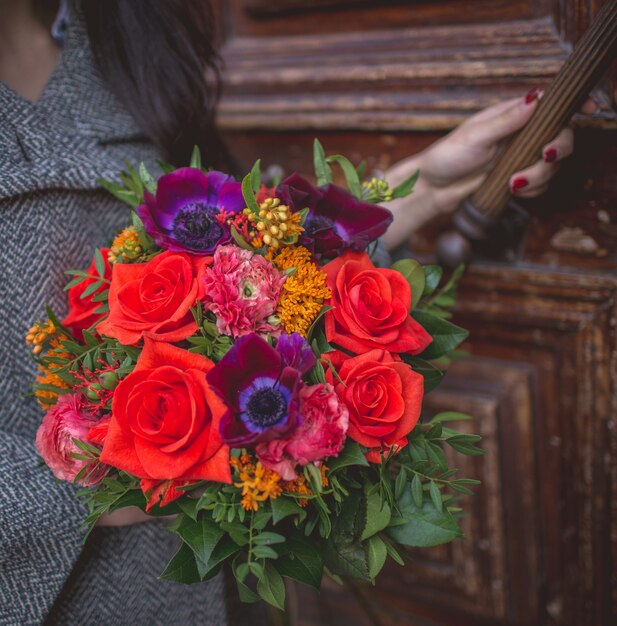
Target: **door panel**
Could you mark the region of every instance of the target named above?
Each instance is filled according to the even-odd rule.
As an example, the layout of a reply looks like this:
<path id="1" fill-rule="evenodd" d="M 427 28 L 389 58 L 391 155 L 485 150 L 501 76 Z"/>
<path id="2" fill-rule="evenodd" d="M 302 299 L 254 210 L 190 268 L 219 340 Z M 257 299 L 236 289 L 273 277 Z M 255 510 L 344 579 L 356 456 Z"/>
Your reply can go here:
<path id="1" fill-rule="evenodd" d="M 576 118 L 577 150 L 543 198 L 526 204 L 530 225 L 510 265 L 481 258 L 468 269 L 463 280 L 455 320 L 472 331 L 467 347 L 471 356 L 454 364 L 441 387 L 426 399 L 429 413 L 451 407 L 474 414 L 473 430 L 483 433 L 486 457 L 456 459 L 464 474 L 483 479 L 476 497 L 463 499 L 469 515 L 463 522 L 466 538 L 449 546 L 414 553 L 405 568 L 389 566 L 376 587 L 347 589 L 326 581 L 322 595 L 295 586 L 291 591 L 295 625 L 307 626 L 447 626 L 608 626 L 617 622 L 617 392 L 617 247 L 616 116 L 613 108 L 614 72 L 599 87 L 605 110 L 592 119 Z M 236 155 L 248 166 L 259 156 L 265 165 L 283 164 L 288 171 L 312 172 L 311 142 L 318 135 L 329 153 L 343 153 L 357 163 L 365 157 L 370 169 L 385 169 L 397 160 L 421 150 L 479 109 L 507 97 L 520 96 L 534 86 L 547 86 L 603 1 L 599 0 L 441 1 L 243 0 L 217 3 L 220 26 L 225 38 L 226 82 L 219 120 Z M 436 237 L 450 223 L 447 217 L 430 224 L 409 241 L 415 256 L 430 260 Z"/>

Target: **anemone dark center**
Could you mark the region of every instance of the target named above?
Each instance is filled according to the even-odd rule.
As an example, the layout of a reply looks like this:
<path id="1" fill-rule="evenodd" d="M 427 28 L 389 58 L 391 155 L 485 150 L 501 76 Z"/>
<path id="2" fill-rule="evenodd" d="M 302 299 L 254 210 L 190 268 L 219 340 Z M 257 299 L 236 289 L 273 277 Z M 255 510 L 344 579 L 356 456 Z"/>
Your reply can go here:
<path id="1" fill-rule="evenodd" d="M 252 393 L 247 403 L 245 411 L 250 421 L 254 424 L 260 427 L 267 427 L 272 426 L 279 422 L 284 416 L 287 410 L 287 403 L 281 391 L 270 387 L 265 387 L 257 390 Z"/>
<path id="2" fill-rule="evenodd" d="M 220 240 L 224 233 L 222 226 L 216 219 L 216 216 L 219 212 L 218 208 L 201 203 L 192 203 L 184 206 L 178 213 L 175 219 L 173 227 L 173 235 L 179 242 L 190 248 L 197 250 L 206 250 L 212 248 Z"/>
<path id="3" fill-rule="evenodd" d="M 306 222 L 304 226 L 306 235 L 311 236 L 318 232 L 329 229 L 334 227 L 335 224 L 333 220 L 325 216 L 321 215 L 311 216 Z"/>

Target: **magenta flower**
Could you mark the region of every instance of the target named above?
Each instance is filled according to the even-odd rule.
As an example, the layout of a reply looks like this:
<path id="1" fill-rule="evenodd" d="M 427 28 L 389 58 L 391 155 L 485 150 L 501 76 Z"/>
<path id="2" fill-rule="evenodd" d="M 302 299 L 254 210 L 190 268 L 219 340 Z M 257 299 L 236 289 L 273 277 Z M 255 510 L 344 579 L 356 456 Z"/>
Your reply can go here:
<path id="1" fill-rule="evenodd" d="M 228 407 L 220 423 L 220 431 L 223 442 L 235 448 L 283 436 L 294 429 L 299 422 L 298 405 L 298 394 L 301 372 L 287 365 L 278 351 L 259 335 L 252 333 L 237 339 L 231 349 L 207 375 L 207 381 Z"/>
<path id="2" fill-rule="evenodd" d="M 74 458 L 73 453 L 83 454 L 74 443 L 74 439 L 88 441 L 88 432 L 99 421 L 85 409 L 86 403 L 82 395 L 72 394 L 61 395 L 55 405 L 47 411 L 39 428 L 36 435 L 36 447 L 44 461 L 58 479 L 66 481 L 73 481 L 79 472 L 88 465 L 87 461 Z M 108 471 L 104 466 L 93 466 L 93 472 L 87 472 L 79 484 L 89 487 L 96 486 Z"/>
<path id="3" fill-rule="evenodd" d="M 233 245 L 217 247 L 212 265 L 204 270 L 201 288 L 201 301 L 205 310 L 214 313 L 218 330 L 221 334 L 230 335 L 236 338 L 252 332 L 275 333 L 281 332 L 278 321 L 274 316 L 277 307 L 281 289 L 286 279 L 271 263 L 261 256 Z"/>
<path id="4" fill-rule="evenodd" d="M 336 457 L 343 448 L 349 423 L 349 412 L 330 385 L 318 384 L 309 386 L 303 384 L 299 393 L 302 422 L 295 430 L 285 437 L 260 443 L 256 447 L 257 456 L 264 466 L 277 472 L 285 480 L 292 480 L 297 477 L 296 470 L 297 465 L 303 466 L 313 462 L 319 462 L 329 457 Z"/>
<path id="5" fill-rule="evenodd" d="M 217 219 L 222 212 L 226 215 L 233 215 L 245 207 L 240 184 L 231 177 L 220 172 L 212 171 L 206 174 L 199 169 L 186 167 L 164 175 L 159 179 L 155 196 L 148 192 L 144 193 L 145 202 L 135 210 L 143 222 L 146 231 L 161 248 L 178 252 L 188 252 L 200 255 L 211 254 L 217 246 L 229 242 L 231 238 L 229 227 L 222 219 Z"/>
<path id="6" fill-rule="evenodd" d="M 291 174 L 277 190 L 277 197 L 289 204 L 297 211 L 308 206 L 309 212 L 304 226 L 305 230 L 299 243 L 310 249 L 317 258 L 333 258 L 342 254 L 344 250 L 364 251 L 370 243 L 383 235 L 393 220 L 392 213 L 386 208 L 365 202 L 356 198 L 343 188 L 333 184 L 326 185 L 318 188 L 298 174 Z"/>

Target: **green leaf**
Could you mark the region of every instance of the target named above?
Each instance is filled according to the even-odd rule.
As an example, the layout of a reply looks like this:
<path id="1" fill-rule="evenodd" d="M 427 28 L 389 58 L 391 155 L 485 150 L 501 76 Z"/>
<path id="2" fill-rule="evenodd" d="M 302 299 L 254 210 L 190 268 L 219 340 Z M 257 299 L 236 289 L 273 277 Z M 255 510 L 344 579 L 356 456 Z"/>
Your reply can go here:
<path id="1" fill-rule="evenodd" d="M 412 317 L 423 326 L 428 333 L 432 336 L 433 341 L 419 357 L 429 360 L 438 358 L 453 350 L 465 340 L 468 336 L 468 331 L 457 326 L 448 321 L 426 312 L 417 310 L 412 313 Z"/>
<path id="2" fill-rule="evenodd" d="M 385 541 L 378 536 L 373 536 L 367 542 L 368 572 L 371 579 L 375 579 L 383 567 L 385 563 L 388 554 Z"/>
<path id="3" fill-rule="evenodd" d="M 430 295 L 434 292 L 438 285 L 441 279 L 443 273 L 443 269 L 437 265 L 424 265 L 425 280 L 426 279 L 424 291 L 422 295 L 425 297 Z"/>
<path id="4" fill-rule="evenodd" d="M 357 174 L 358 178 L 362 181 L 365 178 L 367 166 L 367 162 L 364 160 L 360 162 L 360 163 L 356 169 Z"/>
<path id="5" fill-rule="evenodd" d="M 407 484 L 408 480 L 407 472 L 404 466 L 401 466 L 395 481 L 395 489 L 394 493 L 395 495 L 395 499 L 399 499 L 401 496 Z"/>
<path id="6" fill-rule="evenodd" d="M 415 474 L 411 482 L 411 492 L 413 500 L 417 507 L 421 507 L 423 500 L 423 489 L 421 480 L 418 474 Z M 397 501 L 401 499 L 397 499 Z"/>
<path id="7" fill-rule="evenodd" d="M 197 507 L 198 503 L 198 499 L 194 498 L 184 498 L 184 497 L 177 500 L 177 504 L 182 511 L 186 515 L 193 520 L 197 522 L 198 509 Z"/>
<path id="8" fill-rule="evenodd" d="M 431 547 L 449 542 L 463 535 L 456 521 L 446 509 L 439 513 L 431 502 L 425 501 L 421 507 L 416 504 L 410 491 L 406 491 L 397 503 L 400 512 L 406 523 L 394 526 L 387 529 L 386 533 L 397 543 L 415 547 Z"/>
<path id="9" fill-rule="evenodd" d="M 337 471 L 345 467 L 357 465 L 364 466 L 368 466 L 369 464 L 365 457 L 365 453 L 359 444 L 348 438 L 346 445 L 339 455 L 339 456 L 331 460 L 328 465 L 330 473 Z"/>
<path id="10" fill-rule="evenodd" d="M 115 183 L 100 178 L 95 180 L 101 187 L 118 199 L 134 208 L 135 208 L 141 204 L 141 198 L 133 192 Z"/>
<path id="11" fill-rule="evenodd" d="M 425 440 L 425 448 L 428 456 L 434 464 L 438 465 L 441 470 L 444 471 L 448 469 L 448 463 L 444 453 L 440 445 L 428 440 Z"/>
<path id="12" fill-rule="evenodd" d="M 144 163 L 142 162 L 139 167 L 139 175 L 142 182 L 147 191 L 153 194 L 156 194 L 157 183 L 147 169 Z"/>
<path id="13" fill-rule="evenodd" d="M 391 519 L 391 510 L 389 506 L 386 502 L 382 503 L 379 492 L 366 496 L 366 523 L 359 540 L 363 541 L 375 535 L 388 526 Z"/>
<path id="14" fill-rule="evenodd" d="M 291 579 L 310 586 L 318 590 L 320 589 L 324 566 L 322 553 L 313 542 L 300 533 L 294 533 L 287 541 L 283 547 L 281 555 L 274 565 L 281 575 Z"/>
<path id="15" fill-rule="evenodd" d="M 271 501 L 272 512 L 273 516 L 272 520 L 274 525 L 287 517 L 298 515 L 301 522 L 306 516 L 306 510 L 299 506 L 295 500 L 282 496 Z"/>
<path id="16" fill-rule="evenodd" d="M 432 502 L 435 507 L 439 512 L 443 512 L 443 505 L 441 493 L 437 485 L 434 481 L 430 481 L 429 488 L 429 494 Z"/>
<path id="17" fill-rule="evenodd" d="M 457 435 L 459 436 L 449 437 L 446 441 L 452 448 L 465 455 L 470 456 L 484 456 L 485 451 L 475 446 L 475 442 L 480 441 L 481 437 L 477 435 Z"/>
<path id="18" fill-rule="evenodd" d="M 392 199 L 396 199 L 405 197 L 412 193 L 413 189 L 418 178 L 420 174 L 420 170 L 418 170 L 408 178 L 398 185 L 392 190 Z"/>
<path id="19" fill-rule="evenodd" d="M 202 169 L 202 163 L 201 154 L 199 146 L 195 145 L 192 152 L 189 165 L 191 168 Z"/>
<path id="20" fill-rule="evenodd" d="M 357 542 L 340 544 L 334 541 L 330 541 L 327 545 L 325 552 L 325 562 L 329 570 L 338 575 L 343 576 L 347 575 L 367 582 L 371 581 L 371 577 L 369 573 L 369 568 L 368 557 L 365 546 Z"/>
<path id="21" fill-rule="evenodd" d="M 165 569 L 159 577 L 159 579 L 186 584 L 200 582 L 201 578 L 198 571 L 193 551 L 183 542 L 180 548 L 168 563 Z"/>
<path id="22" fill-rule="evenodd" d="M 442 370 L 433 363 L 429 361 L 408 355 L 402 354 L 401 358 L 413 368 L 413 370 L 422 375 L 424 379 L 424 394 L 428 393 L 437 387 L 443 379 L 445 375 L 445 371 Z"/>
<path id="23" fill-rule="evenodd" d="M 258 214 L 260 210 L 256 200 L 255 193 L 252 187 L 252 173 L 249 172 L 243 179 L 241 188 L 243 196 L 247 206 L 250 210 L 256 214 Z"/>
<path id="24" fill-rule="evenodd" d="M 253 549 L 253 553 L 257 558 L 268 559 L 278 559 L 278 553 L 272 548 L 268 546 L 255 546 Z"/>
<path id="25" fill-rule="evenodd" d="M 270 604 L 284 611 L 285 591 L 284 583 L 281 576 L 274 566 L 274 565 L 267 561 L 264 567 L 264 575 L 258 579 L 257 588 L 258 593 L 261 598 Z"/>
<path id="26" fill-rule="evenodd" d="M 341 155 L 333 155 L 326 158 L 326 163 L 337 163 L 343 171 L 345 177 L 348 190 L 354 196 L 359 199 L 362 197 L 362 186 L 356 169 L 350 161 L 345 157 Z"/>
<path id="27" fill-rule="evenodd" d="M 220 540 L 224 535 L 224 531 L 213 521 L 204 517 L 195 521 L 187 517 L 182 518 L 175 531 L 193 551 L 195 555 L 199 573 L 204 576 L 208 569 L 208 562 L 214 549 Z"/>
<path id="28" fill-rule="evenodd" d="M 251 603 L 259 601 L 259 596 L 244 583 L 249 571 L 247 563 L 240 563 L 237 557 L 232 564 L 232 571 L 236 580 L 240 601 L 247 603 Z"/>
<path id="29" fill-rule="evenodd" d="M 95 267 L 98 275 L 101 279 L 105 279 L 105 262 L 102 255 L 101 249 L 97 248 L 94 253 Z"/>
<path id="30" fill-rule="evenodd" d="M 425 286 L 425 275 L 422 265 L 413 259 L 403 259 L 396 262 L 392 265 L 391 269 L 395 270 L 402 274 L 410 285 L 412 298 L 411 309 L 414 309 L 422 296 Z"/>
<path id="31" fill-rule="evenodd" d="M 470 415 L 453 411 L 445 411 L 447 412 L 442 412 L 432 417 L 428 423 L 431 424 L 442 423 L 448 421 L 454 421 L 471 420 L 474 418 Z"/>
<path id="32" fill-rule="evenodd" d="M 250 173 L 251 177 L 251 183 L 253 194 L 256 196 L 259 192 L 261 185 L 261 180 L 260 159 L 257 159 L 252 168 Z"/>
<path id="33" fill-rule="evenodd" d="M 385 545 L 388 554 L 398 565 L 404 566 L 405 564 L 403 559 L 396 549 L 388 542 L 386 540 Z"/>
<path id="34" fill-rule="evenodd" d="M 268 531 L 266 532 L 262 532 L 254 537 L 253 542 L 256 545 L 270 545 L 284 543 L 286 539 L 284 535 Z"/>
<path id="35" fill-rule="evenodd" d="M 332 182 L 332 174 L 331 169 L 326 160 L 324 148 L 316 137 L 313 143 L 313 162 L 318 186 L 326 185 Z"/>
<path id="36" fill-rule="evenodd" d="M 101 280 L 100 280 L 90 284 L 84 291 L 81 295 L 79 299 L 84 299 L 89 296 L 91 295 L 99 289 L 102 285 L 103 284 Z"/>

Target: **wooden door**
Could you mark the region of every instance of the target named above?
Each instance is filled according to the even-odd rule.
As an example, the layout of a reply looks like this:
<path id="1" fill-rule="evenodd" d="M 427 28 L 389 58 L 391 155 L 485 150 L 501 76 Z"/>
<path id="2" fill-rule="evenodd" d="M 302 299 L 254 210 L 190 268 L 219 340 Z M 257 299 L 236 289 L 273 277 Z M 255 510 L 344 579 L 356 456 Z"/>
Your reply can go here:
<path id="1" fill-rule="evenodd" d="M 617 622 L 617 213 L 615 92 L 609 76 L 598 88 L 605 110 L 591 119 L 577 119 L 577 153 L 561 171 L 549 194 L 526 206 L 532 220 L 514 258 L 508 264 L 480 258 L 465 273 L 456 321 L 472 330 L 469 358 L 454 365 L 441 388 L 429 397 L 430 409 L 454 408 L 474 414 L 488 454 L 481 459 L 464 459 L 464 473 L 482 478 L 482 488 L 467 504 L 470 514 L 464 523 L 466 538 L 449 546 L 417 553 L 407 567 L 390 566 L 376 587 L 349 591 L 328 583 L 320 597 L 294 588 L 297 626 L 427 625 L 608 626 Z M 237 156 L 249 165 L 258 155 L 266 164 L 284 164 L 286 169 L 310 173 L 311 138 L 318 135 L 328 152 L 343 154 L 382 169 L 402 157 L 417 152 L 477 110 L 506 97 L 521 96 L 533 86 L 546 86 L 603 2 L 599 0 L 381 0 L 220 0 L 217 5 L 227 67 L 220 121 Z M 416 255 L 430 259 L 436 235 L 448 225 L 440 220 L 417 233 L 410 243 Z"/>

